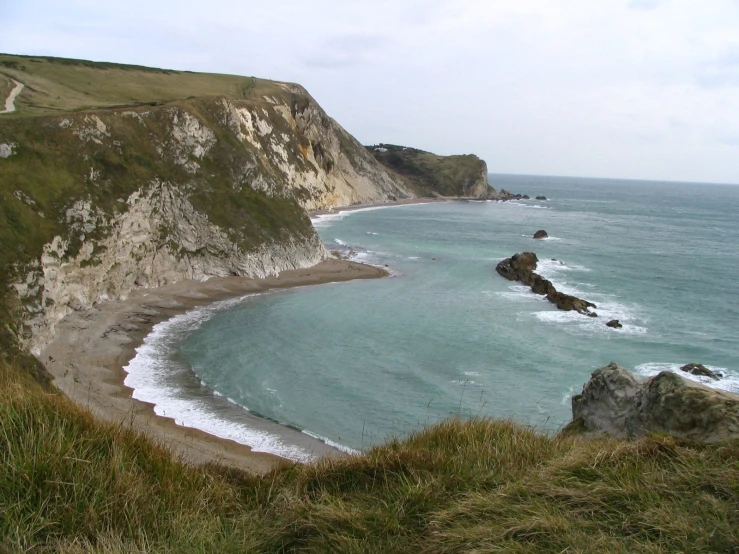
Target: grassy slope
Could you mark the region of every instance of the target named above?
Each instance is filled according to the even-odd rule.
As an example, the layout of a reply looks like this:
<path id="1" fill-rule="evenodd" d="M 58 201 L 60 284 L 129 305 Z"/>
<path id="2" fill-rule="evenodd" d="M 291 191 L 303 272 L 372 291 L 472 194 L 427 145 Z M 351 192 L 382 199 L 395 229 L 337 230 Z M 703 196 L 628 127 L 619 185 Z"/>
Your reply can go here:
<path id="1" fill-rule="evenodd" d="M 21 115 L 40 115 L 126 105 L 169 102 L 190 97 L 225 96 L 235 98 L 261 97 L 266 94 L 280 94 L 283 90 L 271 81 L 241 76 L 186 72 L 79 60 L 0 54 L 0 76 L 11 77 L 27 85 L 15 103 Z"/>
<path id="2" fill-rule="evenodd" d="M 0 544 L 12 549 L 77 552 L 396 552 L 727 552 L 739 549 L 739 444 L 703 446 L 667 437 L 652 437 L 635 442 L 591 441 L 565 437 L 551 438 L 507 422 L 450 420 L 402 441 L 392 441 L 361 456 L 279 468 L 262 479 L 214 467 L 191 469 L 172 459 L 167 452 L 121 426 L 102 425 L 61 396 L 51 394 L 0 361 Z"/>
<path id="3" fill-rule="evenodd" d="M 362 456 L 303 466 L 286 466 L 261 479 L 213 467 L 189 468 L 172 459 L 168 452 L 121 426 L 104 425 L 40 382 L 45 375 L 32 357 L 12 348 L 13 336 L 6 307 L 0 303 L 0 549 L 79 552 L 277 552 L 281 551 L 348 552 L 562 552 L 718 552 L 738 551 L 739 545 L 739 444 L 703 446 L 663 437 L 627 442 L 549 438 L 506 422 L 452 420 L 402 441 L 393 441 Z M 4 116 L 3 127 L 20 125 L 31 116 L 125 103 L 176 101 L 207 114 L 207 103 L 181 96 L 220 94 L 251 94 L 273 84 L 228 76 L 208 76 L 109 65 L 93 72 L 89 63 L 0 56 L 0 72 L 31 85 L 19 98 L 20 115 Z M 28 146 L 4 162 L 0 182 L 0 260 L 5 273 L 13 261 L 36 257 L 41 244 L 62 228 L 60 217 L 67 199 L 83 193 L 86 166 L 59 162 L 73 143 L 54 127 L 28 126 L 16 130 Z M 118 194 L 125 194 L 138 182 L 162 171 L 146 145 L 114 154 L 98 152 L 97 167 L 115 177 L 117 190 L 96 200 L 114 211 Z M 229 182 L 225 174 L 202 188 L 194 202 L 219 205 L 222 223 L 235 218 L 228 205 L 233 195 L 216 184 Z M 260 206 L 251 221 L 239 222 L 261 233 L 291 210 Z M 138 131 L 123 124 L 114 131 L 132 141 Z M 30 206 L 13 193 L 22 190 L 35 204 Z M 33 64 L 34 79 L 22 72 Z M 217 160 L 207 171 L 218 171 Z"/>
<path id="4" fill-rule="evenodd" d="M 383 144 L 366 147 L 381 164 L 405 178 L 422 194 L 440 194 L 444 196 L 462 196 L 466 194 L 463 184 L 472 185 L 480 176 L 483 171 L 483 163 L 476 155 L 463 155 L 441 156 L 428 152 L 411 148 L 392 145 Z M 376 150 L 379 146 L 387 150 L 383 152 Z"/>

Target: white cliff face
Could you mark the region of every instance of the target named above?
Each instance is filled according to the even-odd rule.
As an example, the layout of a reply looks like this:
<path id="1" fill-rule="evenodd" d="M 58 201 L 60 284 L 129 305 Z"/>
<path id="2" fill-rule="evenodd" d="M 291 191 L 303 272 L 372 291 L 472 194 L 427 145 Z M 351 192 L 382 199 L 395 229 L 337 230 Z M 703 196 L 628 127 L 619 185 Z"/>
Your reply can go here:
<path id="1" fill-rule="evenodd" d="M 54 338 L 55 324 L 72 310 L 86 309 L 98 302 L 126 297 L 132 289 L 161 286 L 185 279 L 203 280 L 230 275 L 259 277 L 316 264 L 327 254 L 302 211 L 414 196 L 402 179 L 387 172 L 368 151 L 331 119 L 301 88 L 284 84 L 285 94 L 256 99 L 193 100 L 179 105 L 75 115 L 50 120 L 49 133 L 58 133 L 57 142 L 75 144 L 67 171 L 74 171 L 82 194 L 57 201 L 64 204 L 61 214 L 38 216 L 55 218 L 67 230 L 48 239 L 35 263 L 17 268 L 17 281 L 11 284 L 22 306 L 26 345 L 37 353 Z M 0 150 L 3 159 L 13 160 L 16 144 L 5 139 Z M 21 189 L 14 194 L 31 208 L 34 200 Z M 131 175 L 148 175 L 146 182 L 131 182 Z M 67 163 L 68 153 L 53 162 Z M 216 205 L 233 201 L 236 207 Z M 263 232 L 259 225 L 272 226 Z"/>
<path id="2" fill-rule="evenodd" d="M 385 171 L 363 147 L 314 103 L 309 103 L 300 110 L 270 98 L 272 115 L 267 110 L 238 104 L 230 100 L 222 100 L 223 121 L 243 144 L 250 146 L 255 161 L 243 169 L 243 180 L 253 188 L 272 194 L 281 187 L 301 192 L 297 196 L 302 207 L 309 211 L 359 203 L 384 201 L 415 196 L 401 180 Z M 279 117 L 291 132 L 284 132 L 269 124 L 269 118 Z M 271 167 L 272 179 L 258 170 L 265 167 Z M 301 137 L 303 144 L 296 143 L 295 137 Z"/>
<path id="3" fill-rule="evenodd" d="M 206 216 L 198 212 L 179 190 L 167 183 L 153 182 L 147 188 L 132 194 L 127 200 L 128 210 L 108 221 L 89 201 L 80 201 L 67 211 L 67 219 L 73 237 L 83 243 L 75 257 L 67 256 L 70 240 L 58 236 L 45 246 L 39 265 L 28 272 L 22 282 L 14 285 L 16 292 L 25 302 L 29 314 L 27 343 L 36 355 L 53 339 L 55 324 L 71 311 L 86 308 L 104 300 L 124 298 L 132 289 L 161 286 L 185 279 L 202 280 L 233 275 L 265 277 L 285 270 L 311 266 L 325 258 L 325 251 L 317 238 L 265 244 L 253 251 L 245 252 L 234 243 L 223 230 L 209 222 Z M 96 242 L 85 235 L 101 229 L 107 230 L 107 237 Z"/>

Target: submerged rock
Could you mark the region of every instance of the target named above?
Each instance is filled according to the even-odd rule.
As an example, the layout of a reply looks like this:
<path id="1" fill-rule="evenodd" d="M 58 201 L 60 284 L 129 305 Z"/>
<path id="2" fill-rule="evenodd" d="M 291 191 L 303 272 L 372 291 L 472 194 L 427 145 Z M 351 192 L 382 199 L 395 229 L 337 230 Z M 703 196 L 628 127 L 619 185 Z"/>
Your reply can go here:
<path id="1" fill-rule="evenodd" d="M 624 368 L 614 362 L 593 372 L 590 380 L 584 385 L 582 393 L 572 397 L 573 420 L 568 426 L 569 430 L 579 428 L 590 434 L 604 434 L 619 438 L 637 437 L 652 432 L 669 433 L 676 436 L 710 443 L 739 438 L 739 396 L 691 381 L 671 372 L 665 371 L 652 378 L 645 379 L 633 375 Z"/>
<path id="2" fill-rule="evenodd" d="M 547 201 L 547 197 L 542 195 L 538 196 L 536 196 L 535 199 L 538 200 L 543 201 Z"/>
<path id="3" fill-rule="evenodd" d="M 698 363 L 690 363 L 680 367 L 680 370 L 697 376 L 704 376 L 709 377 L 715 380 L 719 380 L 720 379 L 719 375 L 707 368 L 703 365 Z"/>
<path id="4" fill-rule="evenodd" d="M 613 328 L 621 328 L 623 327 L 619 320 L 615 319 L 606 323 L 606 326 Z"/>
<path id="5" fill-rule="evenodd" d="M 544 230 L 539 230 L 534 233 L 533 238 L 536 239 L 541 239 L 546 238 L 548 237 L 548 233 Z"/>

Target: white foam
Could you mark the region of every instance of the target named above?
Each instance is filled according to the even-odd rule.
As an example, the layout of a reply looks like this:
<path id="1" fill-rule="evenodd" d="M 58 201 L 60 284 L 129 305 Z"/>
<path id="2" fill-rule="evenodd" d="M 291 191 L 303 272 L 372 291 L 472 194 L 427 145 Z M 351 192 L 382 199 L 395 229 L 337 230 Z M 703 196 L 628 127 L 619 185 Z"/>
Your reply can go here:
<path id="1" fill-rule="evenodd" d="M 328 445 L 347 454 L 354 455 L 359 455 L 362 453 L 359 451 L 351 448 L 331 440 L 327 438 L 312 432 L 308 430 L 301 431 L 305 434 L 323 442 Z"/>
<path id="2" fill-rule="evenodd" d="M 378 210 L 410 206 L 432 205 L 428 202 L 420 202 L 418 203 L 401 204 L 380 206 L 371 206 L 360 208 L 351 208 L 339 211 L 335 213 L 330 213 L 315 215 L 310 218 L 314 228 L 319 227 L 326 227 L 335 221 L 340 220 L 347 216 L 355 213 Z"/>
<path id="3" fill-rule="evenodd" d="M 550 207 L 538 205 L 539 204 L 525 204 L 520 202 L 514 201 L 508 201 L 507 204 L 512 206 L 516 206 L 525 208 L 538 209 L 551 209 Z"/>
<path id="4" fill-rule="evenodd" d="M 310 461 L 316 457 L 310 452 L 298 446 L 285 443 L 279 436 L 265 431 L 251 428 L 220 416 L 211 410 L 205 398 L 183 398 L 179 388 L 171 384 L 169 378 L 173 369 L 171 358 L 173 340 L 195 329 L 214 316 L 216 312 L 236 305 L 252 295 L 242 297 L 219 302 L 190 311 L 155 325 L 140 347 L 136 349 L 136 356 L 123 368 L 127 373 L 124 384 L 133 389 L 133 398 L 154 405 L 154 411 L 158 415 L 172 419 L 180 426 L 198 429 L 212 435 L 250 446 L 254 451 L 271 453 L 296 461 Z M 232 398 L 226 399 L 233 404 L 239 406 Z"/>
<path id="5" fill-rule="evenodd" d="M 334 241 L 337 244 L 341 246 L 347 246 L 347 243 L 346 243 L 342 240 L 338 238 L 335 238 Z"/>
<path id="6" fill-rule="evenodd" d="M 685 364 L 664 362 L 652 362 L 639 365 L 634 368 L 634 372 L 644 377 L 651 377 L 656 375 L 663 371 L 671 371 L 685 378 L 708 386 L 712 388 L 739 394 L 739 371 L 704 364 L 706 368 L 722 376 L 719 380 L 714 380 L 709 377 L 703 376 L 698 376 L 679 370 Z"/>

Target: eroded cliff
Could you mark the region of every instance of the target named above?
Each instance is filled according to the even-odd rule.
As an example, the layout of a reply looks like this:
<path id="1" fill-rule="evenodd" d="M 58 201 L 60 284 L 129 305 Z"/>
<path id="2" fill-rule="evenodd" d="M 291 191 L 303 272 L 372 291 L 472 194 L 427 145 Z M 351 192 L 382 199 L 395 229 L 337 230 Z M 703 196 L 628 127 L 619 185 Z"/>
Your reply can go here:
<path id="1" fill-rule="evenodd" d="M 6 292 L 2 307 L 23 323 L 11 330 L 37 353 L 53 336 L 55 323 L 70 312 L 107 299 L 124 297 L 134 288 L 164 285 L 182 279 L 203 279 L 229 275 L 263 276 L 315 264 L 326 255 L 305 211 L 341 205 L 408 198 L 415 194 L 402 179 L 387 172 L 355 139 L 331 119 L 300 86 L 283 83 L 247 81 L 247 88 L 235 88 L 236 93 L 70 111 L 50 116 L 56 107 L 34 105 L 61 88 L 60 81 L 69 88 L 70 73 L 53 81 L 54 61 L 45 60 L 43 79 L 33 73 L 33 63 L 3 67 L 14 80 L 34 82 L 28 97 L 19 96 L 19 115 L 4 118 L 0 130 L 0 259 Z M 74 68 L 94 75 L 94 64 Z M 154 95 L 168 92 L 159 86 Z M 165 82 L 170 74 L 155 76 Z"/>

